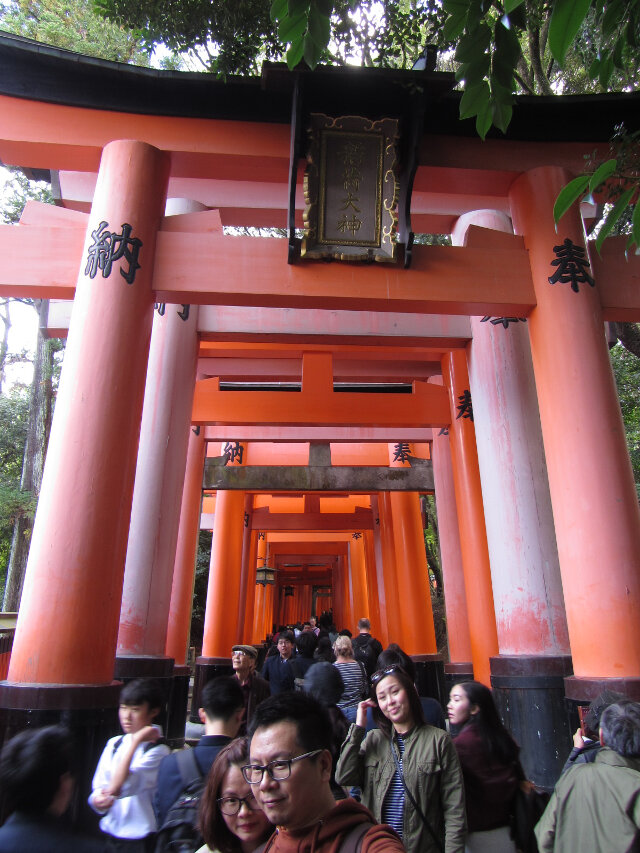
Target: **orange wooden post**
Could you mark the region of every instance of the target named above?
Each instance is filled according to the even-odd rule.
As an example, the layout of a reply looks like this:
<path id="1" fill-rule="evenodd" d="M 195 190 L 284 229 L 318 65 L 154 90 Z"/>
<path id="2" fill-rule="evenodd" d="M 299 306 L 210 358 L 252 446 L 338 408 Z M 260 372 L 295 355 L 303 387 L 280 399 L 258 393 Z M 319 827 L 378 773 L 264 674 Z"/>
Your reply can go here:
<path id="1" fill-rule="evenodd" d="M 348 626 L 352 632 L 356 633 L 356 627 L 358 619 L 369 616 L 369 601 L 365 560 L 365 545 L 363 533 L 353 533 L 349 545 L 350 590 L 352 594 L 354 622 Z"/>
<path id="2" fill-rule="evenodd" d="M 186 468 L 175 561 L 165 654 L 175 660 L 178 665 L 185 665 L 187 660 L 193 597 L 193 592 L 202 495 L 202 481 L 205 449 L 204 430 L 190 428 Z"/>
<path id="3" fill-rule="evenodd" d="M 259 643 L 263 641 L 265 636 L 265 614 L 266 598 L 265 594 L 266 584 L 257 582 L 254 585 L 253 633 L 250 643 Z M 258 533 L 256 552 L 256 571 L 260 570 L 264 568 L 266 564 L 267 545 L 265 532 Z"/>
<path id="4" fill-rule="evenodd" d="M 436 503 L 446 610 L 449 653 L 449 663 L 445 665 L 445 672 L 453 676 L 459 675 L 473 678 L 473 670 L 471 646 L 461 550 L 461 545 L 448 434 L 447 435 L 434 430 L 432 449 Z"/>
<path id="5" fill-rule="evenodd" d="M 389 642 L 395 642 L 404 648 L 405 641 L 401 608 L 398 591 L 398 586 L 396 574 L 396 559 L 394 543 L 394 535 L 390 493 L 384 492 L 378 494 L 378 515 L 380 522 L 380 536 L 382 557 L 381 564 L 384 583 L 384 597 L 386 608 L 387 629 Z"/>
<path id="6" fill-rule="evenodd" d="M 372 634 L 377 637 L 385 648 L 389 642 L 388 638 L 387 625 L 382 623 L 380 612 L 380 596 L 378 583 L 374 537 L 374 531 L 368 530 L 364 532 L 366 573 L 368 596 L 368 612 L 372 627 Z"/>
<path id="7" fill-rule="evenodd" d="M 112 680 L 125 554 L 153 310 L 152 281 L 156 233 L 164 207 L 168 175 L 168 157 L 145 143 L 118 140 L 105 146 L 85 240 L 63 368 L 9 671 L 9 682 L 46 684 L 109 685 Z M 106 234 L 126 234 L 129 227 L 131 243 L 122 243 L 127 254 L 115 261 L 107 277 L 108 262 L 91 278 L 91 253 Z M 108 237 L 100 257 L 116 246 Z M 137 262 L 128 255 L 139 247 Z"/>
<path id="8" fill-rule="evenodd" d="M 243 540 L 238 612 L 238 623 L 240 635 L 240 642 L 246 643 L 251 632 L 253 619 L 253 602 L 254 598 L 253 587 L 255 583 L 255 572 L 257 552 L 257 534 L 252 531 L 251 519 L 253 510 L 253 495 L 245 493 L 244 520 Z M 251 613 L 248 612 L 248 591 L 251 587 Z"/>
<path id="9" fill-rule="evenodd" d="M 276 584 L 269 584 L 265 589 L 265 599 L 264 618 L 262 635 L 262 639 L 274 633 L 273 627 L 275 620 L 275 596 Z M 267 547 L 267 565 L 270 565 L 269 560 L 269 550 Z"/>
<path id="10" fill-rule="evenodd" d="M 537 304 L 529 316 L 529 328 L 540 413 L 575 677 L 564 680 L 568 698 L 589 699 L 606 684 L 640 698 L 640 575 L 637 562 L 640 551 L 640 514 L 617 396 L 603 330 L 603 318 L 597 289 L 583 279 L 580 251 L 585 252 L 584 231 L 577 211 L 566 213 L 555 230 L 552 213 L 555 197 L 571 176 L 560 168 L 542 167 L 520 175 L 511 187 L 510 198 L 515 231 L 523 235 L 528 249 Z M 561 251 L 570 252 L 575 260 L 568 265 L 577 272 L 576 293 L 570 283 L 549 283 L 563 267 L 557 265 Z"/>
<path id="11" fill-rule="evenodd" d="M 462 557 L 467 602 L 473 602 L 468 611 L 474 676 L 478 680 L 490 687 L 490 657 L 498 653 L 498 644 L 488 551 L 473 421 L 467 416 L 469 408 L 464 408 L 470 396 L 466 356 L 464 351 L 456 350 L 445 355 L 442 361 L 444 381 L 449 393 L 451 409 L 450 442 L 452 464 L 461 535 Z"/>
<path id="12" fill-rule="evenodd" d="M 155 313 L 152 333 L 126 560 L 117 648 L 116 677 L 171 676 L 173 663 L 164 654 L 184 478 L 198 348 L 197 329 L 198 306 L 193 306 L 184 320 L 177 306 L 167 306 L 164 314 Z"/>

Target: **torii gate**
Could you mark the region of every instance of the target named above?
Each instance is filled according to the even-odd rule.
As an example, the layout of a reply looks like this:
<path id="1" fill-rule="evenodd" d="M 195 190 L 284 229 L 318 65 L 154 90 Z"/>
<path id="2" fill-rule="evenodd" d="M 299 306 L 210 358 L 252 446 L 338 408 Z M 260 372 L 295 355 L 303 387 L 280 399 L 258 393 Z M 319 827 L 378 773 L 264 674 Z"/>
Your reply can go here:
<path id="1" fill-rule="evenodd" d="M 288 241 L 226 236 L 220 225 L 284 225 L 287 208 L 301 210 L 302 164 L 291 158 L 291 88 L 280 70 L 261 91 L 254 80 L 217 81 L 91 61 L 1 37 L 0 157 L 4 163 L 56 172 L 63 207 L 29 206 L 19 228 L 0 227 L 0 293 L 74 301 L 65 360 L 8 679 L 0 685 L 5 730 L 65 714 L 76 726 L 111 725 L 119 687 L 113 683 L 116 649 L 121 648 L 118 676 L 145 670 L 167 676 L 184 651 L 173 635 L 184 623 L 195 496 L 200 497 L 205 440 L 364 442 L 425 441 L 431 427 L 433 470 L 441 524 L 452 657 L 514 702 L 513 728 L 534 695 L 539 705 L 539 741 L 525 743 L 539 780 L 548 784 L 557 765 L 542 746 L 552 731 L 567 732 L 562 700 L 587 701 L 605 685 L 640 696 L 640 516 L 603 329 L 604 321 L 640 319 L 640 263 L 608 240 L 601 256 L 589 254 L 595 286 L 551 283 L 557 244 L 585 248 L 583 224 L 577 213 L 566 214 L 557 235 L 552 218 L 553 199 L 589 149 L 605 143 L 614 121 L 637 114 L 637 95 L 584 99 L 522 99 L 508 137 L 480 143 L 459 124 L 449 76 L 351 70 L 316 72 L 315 80 L 331 94 L 358 84 L 375 100 L 382 85 L 417 84 L 434 93 L 425 131 L 419 141 L 411 211 L 414 230 L 453 234 L 454 246 L 414 246 L 410 270 L 390 265 L 288 264 Z M 380 532 L 368 563 L 355 553 L 353 566 L 376 566 L 380 611 L 389 638 L 404 636 L 411 643 L 428 636 L 429 595 L 412 563 L 419 526 L 415 493 L 381 491 L 375 498 Z M 239 614 L 249 599 L 248 572 L 255 569 L 258 543 L 238 525 L 247 510 L 247 495 L 228 484 L 217 496 L 204 658 L 219 661 L 229 652 L 229 613 Z M 375 350 L 378 381 L 407 372 L 411 394 L 353 393 L 335 390 L 336 372 L 362 378 Z M 296 377 L 300 391 L 260 391 L 259 406 L 250 392 L 221 388 L 220 349 L 240 376 Z M 153 542 L 143 530 L 156 492 L 151 474 L 160 470 L 175 494 L 168 522 L 158 511 Z M 173 446 L 159 463 L 151 442 L 154 416 L 164 406 Z M 96 255 L 105 227 L 126 246 L 107 276 Z M 451 632 L 463 589 L 468 605 L 465 627 Z M 186 459 L 184 526 L 177 524 Z M 458 415 L 471 390 L 474 420 Z M 167 196 L 189 200 L 180 207 L 164 214 Z M 458 635 L 469 637 L 468 652 L 453 652 Z M 154 320 L 153 303 L 168 304 L 163 318 Z M 421 376 L 412 361 L 438 366 Z M 481 322 L 480 317 L 505 318 L 505 327 Z M 433 657 L 427 640 L 412 653 Z M 148 354 L 153 324 L 158 355 Z M 145 651 L 128 654 L 134 638 Z"/>

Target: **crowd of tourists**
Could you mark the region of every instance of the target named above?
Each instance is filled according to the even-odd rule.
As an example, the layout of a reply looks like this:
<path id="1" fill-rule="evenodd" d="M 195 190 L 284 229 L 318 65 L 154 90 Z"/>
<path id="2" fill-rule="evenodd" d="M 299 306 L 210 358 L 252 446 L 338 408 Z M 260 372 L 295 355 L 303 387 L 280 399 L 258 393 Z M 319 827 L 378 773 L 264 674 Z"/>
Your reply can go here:
<path id="1" fill-rule="evenodd" d="M 233 675 L 214 678 L 202 688 L 199 713 L 203 729 L 195 745 L 171 752 L 156 721 L 165 701 L 157 682 L 138 678 L 122 687 L 119 712 L 122 733 L 107 742 L 95 771 L 89 805 L 99 815 L 100 837 L 83 837 L 65 817 L 75 788 L 73 736 L 62 727 L 25 730 L 5 744 L 0 757 L 0 793 L 8 818 L 0 829 L 0 853 L 104 850 L 131 853 L 253 853 L 383 853 L 512 853 L 535 850 L 568 853 L 613 853 L 640 850 L 640 705 L 614 693 L 597 699 L 576 735 L 567 764 L 537 825 L 524 826 L 519 802 L 534 790 L 519 761 L 519 747 L 501 721 L 489 688 L 472 680 L 452 686 L 445 719 L 438 701 L 418 694 L 414 661 L 395 643 L 383 650 L 366 618 L 359 620 L 357 637 L 311 620 L 292 631 L 281 628 L 258 674 L 259 649 L 251 645 L 235 644 L 231 651 Z M 327 636 L 334 660 L 322 650 Z"/>

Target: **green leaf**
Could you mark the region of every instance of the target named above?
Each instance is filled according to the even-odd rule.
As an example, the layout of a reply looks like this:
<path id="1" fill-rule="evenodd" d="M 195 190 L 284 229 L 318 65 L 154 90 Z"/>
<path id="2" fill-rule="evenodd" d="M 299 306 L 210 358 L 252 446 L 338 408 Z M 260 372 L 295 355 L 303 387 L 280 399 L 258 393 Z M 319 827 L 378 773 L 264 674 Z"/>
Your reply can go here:
<path id="1" fill-rule="evenodd" d="M 304 45 L 304 40 L 302 36 L 293 41 L 287 51 L 286 58 L 289 69 L 292 70 L 299 64 L 303 57 Z"/>
<path id="2" fill-rule="evenodd" d="M 443 0 L 442 5 L 443 9 L 450 15 L 457 14 L 464 14 L 466 15 L 468 7 L 468 0 Z"/>
<path id="3" fill-rule="evenodd" d="M 636 33 L 637 33 L 637 23 L 639 12 L 637 10 L 633 12 L 625 30 L 626 38 L 628 45 L 632 48 L 637 48 L 639 44 Z"/>
<path id="4" fill-rule="evenodd" d="M 504 11 L 508 14 L 518 7 L 521 6 L 524 0 L 505 0 L 504 5 Z"/>
<path id="5" fill-rule="evenodd" d="M 625 0 L 608 0 L 602 21 L 601 26 L 602 35 L 606 40 L 620 25 L 621 21 L 621 17 L 624 11 L 625 4 Z"/>
<path id="6" fill-rule="evenodd" d="M 330 18 L 321 13 L 315 4 L 311 6 L 309 17 L 309 34 L 312 39 L 321 52 L 327 47 L 330 37 Z"/>
<path id="7" fill-rule="evenodd" d="M 305 11 L 293 17 L 287 16 L 280 24 L 278 31 L 278 35 L 282 42 L 291 44 L 302 37 L 307 28 L 307 16 Z M 286 63 L 290 64 L 288 58 Z"/>
<path id="8" fill-rule="evenodd" d="M 593 174 L 589 182 L 589 192 L 592 193 L 613 174 L 617 166 L 617 159 L 610 159 L 599 166 Z"/>
<path id="9" fill-rule="evenodd" d="M 301 13 L 306 13 L 309 8 L 310 0 L 287 0 L 288 4 L 288 13 L 290 17 L 294 17 Z"/>
<path id="10" fill-rule="evenodd" d="M 322 50 L 317 44 L 309 32 L 304 36 L 303 51 L 303 55 L 306 63 L 312 71 L 318 63 L 321 56 Z"/>
<path id="11" fill-rule="evenodd" d="M 488 74 L 490 66 L 490 58 L 488 53 L 484 53 L 476 60 L 470 63 L 463 63 L 456 72 L 456 78 L 458 81 L 465 80 L 467 87 L 478 85 L 485 77 Z"/>
<path id="12" fill-rule="evenodd" d="M 270 16 L 272 21 L 279 21 L 288 14 L 288 0 L 273 0 L 270 11 Z"/>
<path id="13" fill-rule="evenodd" d="M 504 133 L 506 132 L 512 117 L 513 108 L 510 104 L 494 99 L 493 98 L 492 109 L 492 120 L 494 125 Z"/>
<path id="14" fill-rule="evenodd" d="M 317 8 L 321 14 L 325 15 L 330 18 L 333 12 L 334 5 L 332 0 L 315 0 Z"/>
<path id="15" fill-rule="evenodd" d="M 483 23 L 478 26 L 475 30 L 462 37 L 456 50 L 454 59 L 459 62 L 468 63 L 478 59 L 485 51 L 489 46 L 491 42 L 491 30 L 488 25 Z"/>
<path id="16" fill-rule="evenodd" d="M 640 247 L 640 201 L 637 201 L 633 212 L 632 219 L 632 235 L 637 247 Z"/>
<path id="17" fill-rule="evenodd" d="M 549 45 L 553 56 L 562 68 L 566 53 L 583 23 L 590 6 L 591 0 L 556 0 L 553 7 L 549 31 Z"/>
<path id="18" fill-rule="evenodd" d="M 442 39 L 445 44 L 448 44 L 455 41 L 464 28 L 466 18 L 465 14 L 457 14 L 455 15 L 450 15 L 445 22 L 442 31 Z"/>
<path id="19" fill-rule="evenodd" d="M 489 84 L 483 80 L 480 84 L 465 89 L 460 102 L 459 114 L 461 119 L 469 118 L 477 114 L 488 106 L 490 95 Z"/>
<path id="20" fill-rule="evenodd" d="M 584 194 L 588 187 L 590 179 L 588 175 L 582 175 L 572 180 L 561 190 L 556 199 L 553 210 L 553 215 L 556 226 L 562 217 L 577 200 Z"/>
<path id="21" fill-rule="evenodd" d="M 608 89 L 610 79 L 614 69 L 614 65 L 613 58 L 610 53 L 607 53 L 602 55 L 599 71 L 598 80 L 603 89 Z"/>
<path id="22" fill-rule="evenodd" d="M 625 45 L 625 37 L 623 33 L 616 42 L 612 55 L 614 67 L 619 70 L 624 70 L 623 52 Z"/>
<path id="23" fill-rule="evenodd" d="M 598 57 L 592 62 L 588 70 L 588 75 L 591 80 L 595 80 L 598 76 L 600 67 L 600 58 Z"/>
<path id="24" fill-rule="evenodd" d="M 633 187 L 623 193 L 608 214 L 603 225 L 601 227 L 595 241 L 596 248 L 599 254 L 603 242 L 610 233 L 614 226 L 628 206 L 635 192 L 635 188 Z"/>
<path id="25" fill-rule="evenodd" d="M 476 121 L 476 131 L 483 141 L 492 124 L 492 108 L 491 104 L 488 100 L 485 106 L 483 106 L 478 113 Z"/>

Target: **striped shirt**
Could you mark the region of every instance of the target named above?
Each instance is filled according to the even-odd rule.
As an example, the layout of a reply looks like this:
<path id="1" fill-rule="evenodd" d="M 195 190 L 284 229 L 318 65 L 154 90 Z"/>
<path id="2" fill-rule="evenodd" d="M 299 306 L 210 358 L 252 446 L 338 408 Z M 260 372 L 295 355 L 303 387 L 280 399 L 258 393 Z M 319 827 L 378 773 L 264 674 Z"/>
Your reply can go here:
<path id="1" fill-rule="evenodd" d="M 337 706 L 342 709 L 356 705 L 362 700 L 367 685 L 366 674 L 363 666 L 356 660 L 342 663 L 335 662 L 334 665 L 339 671 L 344 683 L 344 690 L 340 699 L 337 703 Z"/>
<path id="2" fill-rule="evenodd" d="M 390 825 L 402 839 L 403 831 L 403 823 L 405 792 L 401 774 L 396 765 L 396 769 L 382 806 L 382 822 Z M 399 764 L 401 771 L 403 764 L 403 756 L 405 747 L 403 737 L 396 733 L 395 737 L 398 745 L 399 759 Z M 394 748 L 392 743 L 390 748 Z"/>

